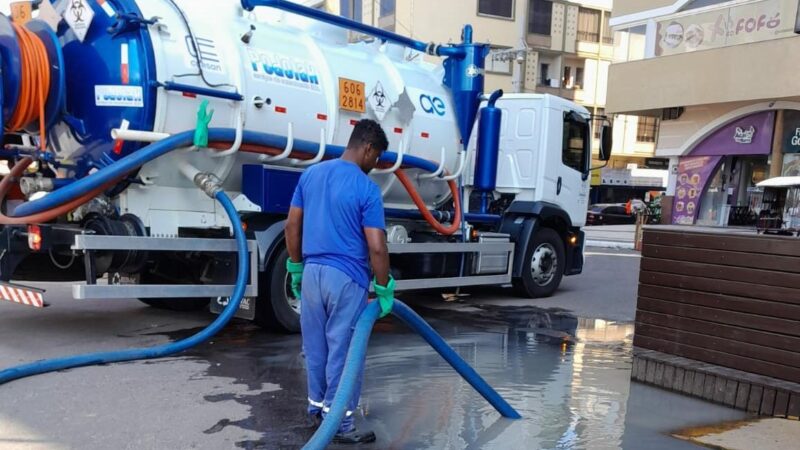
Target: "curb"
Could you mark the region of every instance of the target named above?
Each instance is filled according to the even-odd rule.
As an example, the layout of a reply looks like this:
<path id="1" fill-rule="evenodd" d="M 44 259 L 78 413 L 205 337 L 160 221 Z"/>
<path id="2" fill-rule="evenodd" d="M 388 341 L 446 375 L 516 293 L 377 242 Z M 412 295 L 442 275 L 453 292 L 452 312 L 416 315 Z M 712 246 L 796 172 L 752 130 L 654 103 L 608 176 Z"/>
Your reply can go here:
<path id="1" fill-rule="evenodd" d="M 585 243 L 585 247 L 609 248 L 610 249 L 627 249 L 631 250 L 635 249 L 634 243 L 632 242 L 611 241 L 593 240 L 588 240 Z"/>

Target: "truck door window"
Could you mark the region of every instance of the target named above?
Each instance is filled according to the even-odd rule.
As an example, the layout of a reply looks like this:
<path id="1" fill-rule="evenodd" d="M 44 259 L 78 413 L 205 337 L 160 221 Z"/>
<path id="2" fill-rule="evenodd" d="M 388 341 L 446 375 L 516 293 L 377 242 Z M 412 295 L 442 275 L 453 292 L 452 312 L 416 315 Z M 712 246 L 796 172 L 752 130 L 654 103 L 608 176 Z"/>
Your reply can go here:
<path id="1" fill-rule="evenodd" d="M 579 118 L 575 118 L 573 114 L 565 114 L 563 132 L 563 147 L 562 158 L 563 164 L 579 172 L 583 173 L 586 165 L 586 150 L 588 142 L 589 128 L 588 122 Z"/>

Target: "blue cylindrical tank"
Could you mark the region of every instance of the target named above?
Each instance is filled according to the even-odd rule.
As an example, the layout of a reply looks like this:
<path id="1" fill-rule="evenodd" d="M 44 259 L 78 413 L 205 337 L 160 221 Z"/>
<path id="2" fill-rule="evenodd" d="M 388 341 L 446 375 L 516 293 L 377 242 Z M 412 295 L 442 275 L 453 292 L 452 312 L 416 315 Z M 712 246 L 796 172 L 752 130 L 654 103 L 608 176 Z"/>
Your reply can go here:
<path id="1" fill-rule="evenodd" d="M 495 190 L 496 184 L 502 112 L 500 108 L 495 107 L 495 103 L 503 94 L 503 90 L 497 90 L 491 96 L 487 105 L 480 110 L 476 160 L 474 176 L 474 186 L 477 191 L 486 192 L 491 192 Z"/>

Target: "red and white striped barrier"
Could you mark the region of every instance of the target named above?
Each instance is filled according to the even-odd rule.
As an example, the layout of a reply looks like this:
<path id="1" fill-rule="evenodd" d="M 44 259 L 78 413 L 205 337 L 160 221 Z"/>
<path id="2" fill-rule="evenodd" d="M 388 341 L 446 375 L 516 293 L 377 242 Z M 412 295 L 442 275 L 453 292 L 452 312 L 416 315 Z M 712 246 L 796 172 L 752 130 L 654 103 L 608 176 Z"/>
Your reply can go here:
<path id="1" fill-rule="evenodd" d="M 43 294 L 43 290 L 27 287 L 14 285 L 0 282 L 0 300 L 4 300 L 38 308 L 44 308 Z"/>

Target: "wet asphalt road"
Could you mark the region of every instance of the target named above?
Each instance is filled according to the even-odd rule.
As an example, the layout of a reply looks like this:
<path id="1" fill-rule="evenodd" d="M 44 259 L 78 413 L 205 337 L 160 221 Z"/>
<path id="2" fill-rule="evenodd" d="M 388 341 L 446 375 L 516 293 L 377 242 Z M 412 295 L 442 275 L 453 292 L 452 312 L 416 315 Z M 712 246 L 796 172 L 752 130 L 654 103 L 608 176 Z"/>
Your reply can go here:
<path id="1" fill-rule="evenodd" d="M 638 257 L 631 252 L 590 251 L 585 274 L 565 279 L 559 294 L 547 300 L 522 300 L 499 288 L 473 290 L 455 302 L 445 302 L 437 295 L 416 296 L 407 299 L 526 419 L 519 421 L 503 420 L 425 344 L 396 321 L 379 322 L 371 339 L 359 423 L 376 431 L 378 443 L 362 447 L 373 449 L 472 448 L 696 448 L 669 436 L 667 432 L 689 426 L 742 418 L 741 413 L 629 382 Z M 19 380 L 0 387 L 0 449 L 172 449 L 299 448 L 314 432 L 305 419 L 305 379 L 299 337 L 267 333 L 246 322 L 235 322 L 211 342 L 174 358 L 77 369 Z M 47 286 L 51 307 L 38 311 L 0 302 L 0 367 L 61 355 L 159 344 L 191 335 L 212 320 L 207 313 L 178 314 L 149 308 L 136 301 L 73 301 L 66 286 Z"/>

